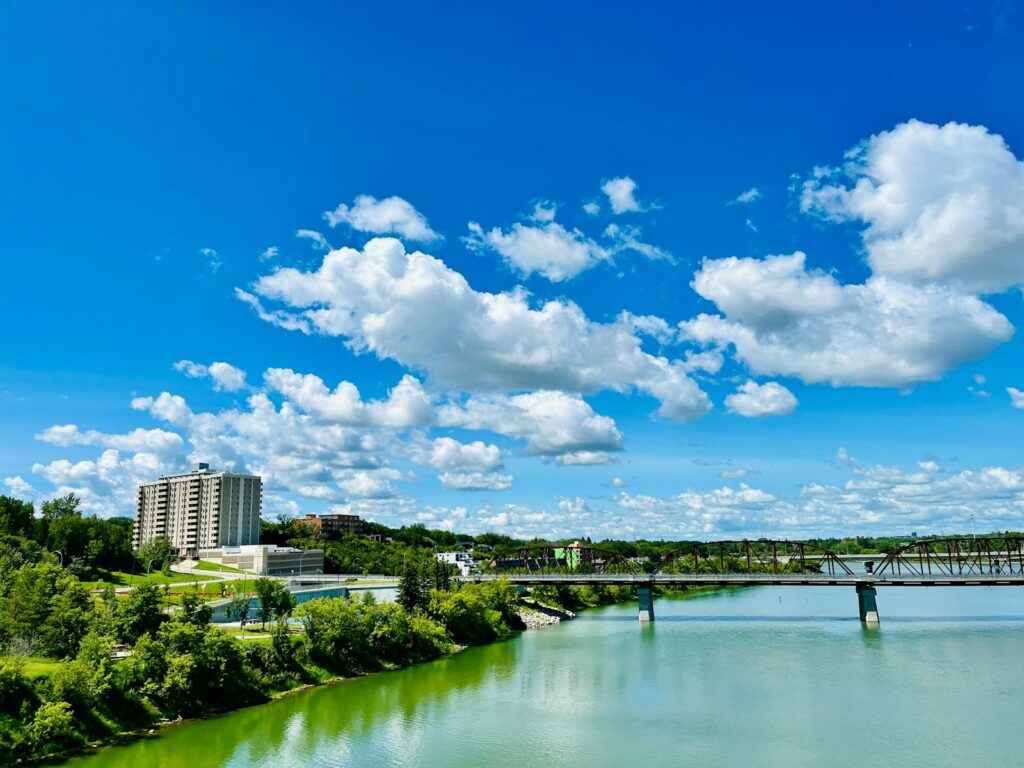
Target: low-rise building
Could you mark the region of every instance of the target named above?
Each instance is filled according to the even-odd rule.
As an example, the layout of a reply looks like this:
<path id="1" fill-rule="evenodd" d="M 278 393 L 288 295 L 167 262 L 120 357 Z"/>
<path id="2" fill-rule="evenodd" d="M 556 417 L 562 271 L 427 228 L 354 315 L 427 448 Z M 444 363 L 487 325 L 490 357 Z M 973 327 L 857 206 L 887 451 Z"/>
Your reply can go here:
<path id="1" fill-rule="evenodd" d="M 310 549 L 305 550 L 268 544 L 262 544 L 199 550 L 198 557 L 202 560 L 260 575 L 283 576 L 299 576 L 323 573 L 324 565 L 324 550 Z"/>
<path id="2" fill-rule="evenodd" d="M 348 514 L 338 514 L 320 515 L 308 514 L 303 518 L 296 519 L 292 524 L 297 527 L 304 527 L 328 537 L 344 532 L 358 534 L 363 531 L 363 522 L 359 516 Z"/>
<path id="3" fill-rule="evenodd" d="M 438 552 L 435 556 L 438 561 L 454 566 L 458 571 L 460 576 L 465 577 L 473 573 L 477 573 L 479 570 L 476 564 L 468 553 L 464 551 Z"/>

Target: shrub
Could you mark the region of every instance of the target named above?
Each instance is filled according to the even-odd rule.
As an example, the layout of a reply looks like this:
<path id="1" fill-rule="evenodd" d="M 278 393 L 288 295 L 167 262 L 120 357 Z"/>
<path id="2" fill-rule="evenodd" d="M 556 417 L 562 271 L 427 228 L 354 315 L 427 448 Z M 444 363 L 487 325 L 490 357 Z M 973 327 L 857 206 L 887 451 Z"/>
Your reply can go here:
<path id="1" fill-rule="evenodd" d="M 71 705 L 63 700 L 56 702 L 47 702 L 41 705 L 26 728 L 25 737 L 26 742 L 37 756 L 53 755 L 79 748 L 86 742 L 83 736 L 77 731 Z"/>

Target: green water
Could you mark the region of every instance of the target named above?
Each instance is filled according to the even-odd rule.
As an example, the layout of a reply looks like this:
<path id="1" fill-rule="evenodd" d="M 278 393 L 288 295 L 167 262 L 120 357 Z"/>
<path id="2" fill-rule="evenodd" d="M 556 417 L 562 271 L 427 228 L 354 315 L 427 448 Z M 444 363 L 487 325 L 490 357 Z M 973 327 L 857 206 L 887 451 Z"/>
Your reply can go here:
<path id="1" fill-rule="evenodd" d="M 907 765 L 1021 765 L 1021 728 L 1024 718 L 1024 587 L 879 589 L 882 628 L 869 632 L 858 623 L 853 588 L 757 588 L 656 601 L 657 623 L 641 627 L 633 604 L 588 611 L 573 621 L 412 669 L 354 680 L 224 716 L 169 729 L 150 738 L 70 761 L 76 768 L 174 766 L 517 766 L 811 766 L 876 766 L 900 759 Z"/>

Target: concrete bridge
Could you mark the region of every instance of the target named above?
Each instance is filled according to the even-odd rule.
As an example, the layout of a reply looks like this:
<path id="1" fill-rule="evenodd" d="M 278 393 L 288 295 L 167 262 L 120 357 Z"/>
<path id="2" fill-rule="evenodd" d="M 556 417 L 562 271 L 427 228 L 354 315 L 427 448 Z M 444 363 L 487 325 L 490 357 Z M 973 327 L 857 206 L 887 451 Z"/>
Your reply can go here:
<path id="1" fill-rule="evenodd" d="M 480 581 L 502 578 L 517 586 L 566 585 L 600 585 L 629 586 L 637 589 L 640 622 L 654 621 L 653 594 L 654 587 L 741 586 L 763 585 L 853 587 L 857 595 L 860 619 L 867 624 L 878 624 L 877 588 L 881 587 L 976 586 L 1024 586 L 1024 538 L 1017 536 L 985 536 L 916 540 L 883 554 L 854 556 L 866 566 L 864 572 L 855 573 L 847 561 L 853 559 L 805 542 L 764 540 L 748 541 L 694 542 L 660 559 L 650 572 L 644 572 L 639 563 L 613 552 L 577 545 L 537 544 L 497 554 L 491 562 L 491 572 L 470 577 Z"/>

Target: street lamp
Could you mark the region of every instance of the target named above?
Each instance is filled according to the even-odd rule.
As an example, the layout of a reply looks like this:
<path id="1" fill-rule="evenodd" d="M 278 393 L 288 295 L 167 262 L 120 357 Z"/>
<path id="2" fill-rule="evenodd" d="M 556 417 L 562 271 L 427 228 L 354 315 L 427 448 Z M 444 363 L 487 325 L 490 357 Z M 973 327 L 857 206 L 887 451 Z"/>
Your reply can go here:
<path id="1" fill-rule="evenodd" d="M 976 543 L 976 536 L 975 525 L 974 516 L 972 513 L 970 516 L 972 527 L 972 537 L 975 541 Z"/>
<path id="2" fill-rule="evenodd" d="M 59 564 L 62 569 L 63 567 L 63 554 L 60 550 L 54 552 L 59 556 Z"/>

